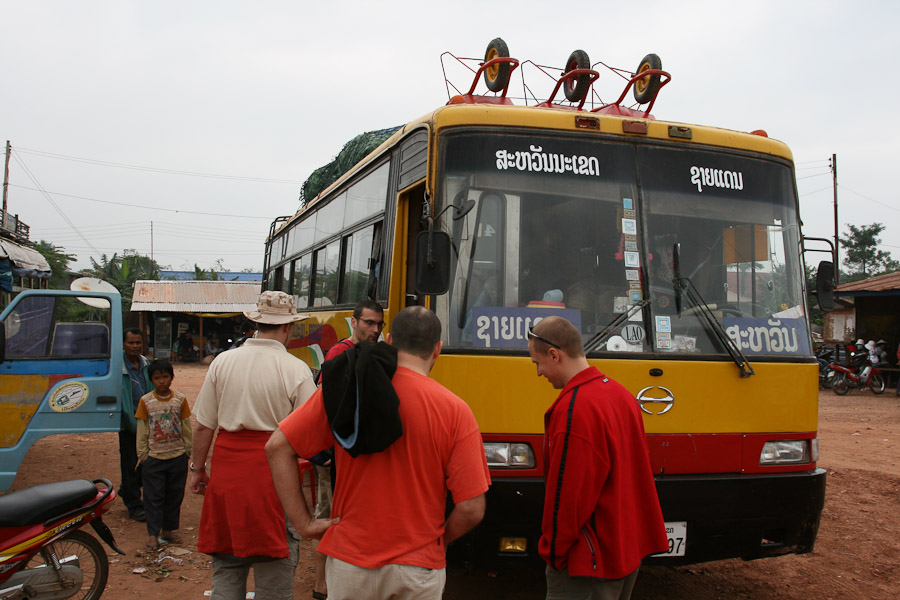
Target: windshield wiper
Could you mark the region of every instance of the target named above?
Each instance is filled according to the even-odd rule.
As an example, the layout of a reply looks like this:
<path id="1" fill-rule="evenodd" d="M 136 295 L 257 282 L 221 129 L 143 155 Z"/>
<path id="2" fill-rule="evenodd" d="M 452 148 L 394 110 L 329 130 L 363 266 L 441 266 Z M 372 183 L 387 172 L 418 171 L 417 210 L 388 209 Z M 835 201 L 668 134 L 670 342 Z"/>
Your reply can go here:
<path id="1" fill-rule="evenodd" d="M 595 350 L 614 332 L 618 329 L 618 327 L 633 315 L 646 306 L 650 304 L 650 300 L 644 300 L 633 305 L 625 312 L 620 314 L 599 332 L 590 338 L 584 345 L 584 353 L 586 355 Z"/>
<path id="2" fill-rule="evenodd" d="M 691 280 L 687 277 L 682 277 L 680 273 L 680 243 L 675 243 L 673 250 L 674 276 L 672 281 L 675 293 L 675 303 L 677 314 L 681 315 L 682 296 L 693 306 L 693 310 L 700 315 L 710 329 L 726 349 L 740 370 L 740 377 L 745 378 L 755 374 L 754 370 L 735 342 L 730 337 L 712 312 L 711 308 L 703 299 Z"/>

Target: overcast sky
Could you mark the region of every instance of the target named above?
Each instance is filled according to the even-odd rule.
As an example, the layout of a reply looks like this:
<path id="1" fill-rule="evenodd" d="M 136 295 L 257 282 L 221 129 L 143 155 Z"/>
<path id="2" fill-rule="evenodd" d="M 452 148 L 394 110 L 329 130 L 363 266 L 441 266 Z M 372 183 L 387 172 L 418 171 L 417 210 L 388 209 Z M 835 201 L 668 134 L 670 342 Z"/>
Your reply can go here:
<path id="1" fill-rule="evenodd" d="M 900 204 L 897 197 L 898 76 L 896 68 L 900 3 L 865 1 L 566 3 L 457 1 L 450 3 L 412 2 L 194 1 L 0 1 L 0 142 L 12 142 L 8 209 L 31 227 L 31 240 L 48 240 L 79 256 L 76 267 L 89 266 L 89 258 L 129 249 L 151 254 L 160 264 L 177 269 L 212 266 L 219 258 L 228 270 L 262 269 L 263 243 L 273 218 L 296 212 L 301 183 L 357 133 L 406 123 L 448 101 L 439 58 L 442 52 L 479 58 L 492 37 L 504 37 L 514 57 L 560 66 L 576 47 L 611 65 L 632 70 L 646 53 L 655 51 L 672 77 L 653 109 L 656 118 L 746 131 L 762 129 L 793 148 L 806 236 L 834 235 L 830 157 L 838 154 L 840 227 L 884 222 L 883 246 L 900 258 Z M 617 96 L 620 86 L 614 79 L 600 78 L 602 96 Z"/>

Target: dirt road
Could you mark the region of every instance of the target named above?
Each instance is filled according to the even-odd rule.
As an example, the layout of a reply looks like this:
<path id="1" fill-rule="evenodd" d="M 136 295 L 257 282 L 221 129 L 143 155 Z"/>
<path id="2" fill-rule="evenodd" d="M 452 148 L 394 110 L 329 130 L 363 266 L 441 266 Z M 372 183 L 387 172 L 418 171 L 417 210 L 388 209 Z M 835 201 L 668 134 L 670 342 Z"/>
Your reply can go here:
<path id="1" fill-rule="evenodd" d="M 826 391 L 820 395 L 820 465 L 828 470 L 826 504 L 814 553 L 748 562 L 735 560 L 674 568 L 656 567 L 643 569 L 633 598 L 640 599 L 772 599 L 776 600 L 841 599 L 894 599 L 900 584 L 900 402 L 892 392 L 881 396 L 855 391 L 843 398 Z M 110 581 L 105 596 L 112 599 L 135 598 L 201 598 L 210 587 L 209 558 L 196 552 L 196 531 L 203 497 L 187 494 L 182 510 L 183 547 L 148 553 L 142 551 L 146 534 L 145 525 L 129 520 L 121 502 L 104 518 L 128 556 L 111 555 Z M 12 489 L 65 479 L 106 477 L 117 483 L 119 479 L 117 436 L 113 434 L 53 436 L 38 442 L 28 454 Z M 445 599 L 482 598 L 535 599 L 544 597 L 542 573 L 495 574 L 479 571 L 470 573 L 450 572 Z M 195 399 L 205 373 L 205 366 L 178 364 L 173 387 Z M 294 595 L 298 599 L 311 597 L 312 559 L 310 543 L 303 542 Z M 140 575 L 133 572 L 140 566 L 148 569 Z M 778 500 L 761 497 L 760 502 Z"/>

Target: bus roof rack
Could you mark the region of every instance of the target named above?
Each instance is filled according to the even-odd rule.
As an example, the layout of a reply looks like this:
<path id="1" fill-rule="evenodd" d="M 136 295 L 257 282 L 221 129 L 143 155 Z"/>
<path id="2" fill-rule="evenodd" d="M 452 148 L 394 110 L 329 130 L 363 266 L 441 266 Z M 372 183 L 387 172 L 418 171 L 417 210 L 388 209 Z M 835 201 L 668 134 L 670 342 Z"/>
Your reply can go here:
<path id="1" fill-rule="evenodd" d="M 569 57 L 563 69 L 541 65 L 529 60 L 520 63 L 524 105 L 542 108 L 560 108 L 635 118 L 653 118 L 650 114 L 661 88 L 671 80 L 671 75 L 661 69 L 661 61 L 656 54 L 647 54 L 634 72 L 613 67 L 601 62 L 591 65 L 586 52 L 576 49 Z M 484 59 L 458 57 L 448 51 L 441 54 L 441 64 L 448 96 L 448 105 L 466 104 L 516 105 L 508 95 L 511 76 L 520 65 L 519 59 L 510 57 L 507 45 L 501 38 L 496 38 L 488 44 Z M 600 79 L 599 65 L 627 81 L 625 88 L 614 102 L 603 102 L 593 84 Z M 552 79 L 554 87 L 547 99 L 539 99 L 525 81 L 525 65 Z M 460 66 L 473 75 L 471 84 L 465 92 L 452 83 L 447 72 L 448 64 Z M 475 94 L 481 78 L 491 94 Z M 636 102 L 629 106 L 623 104 L 630 89 Z M 555 101 L 561 88 L 564 92 L 565 100 Z"/>

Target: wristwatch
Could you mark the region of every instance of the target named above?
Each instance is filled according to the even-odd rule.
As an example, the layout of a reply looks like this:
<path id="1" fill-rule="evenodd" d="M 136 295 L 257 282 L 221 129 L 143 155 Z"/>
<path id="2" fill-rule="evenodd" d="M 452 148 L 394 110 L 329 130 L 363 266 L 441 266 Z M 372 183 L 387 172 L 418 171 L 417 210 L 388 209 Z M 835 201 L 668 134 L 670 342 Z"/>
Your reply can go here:
<path id="1" fill-rule="evenodd" d="M 197 467 L 196 468 L 193 462 L 189 463 L 189 468 L 190 472 L 196 472 L 205 471 L 206 469 L 206 465 L 204 464 Z"/>

